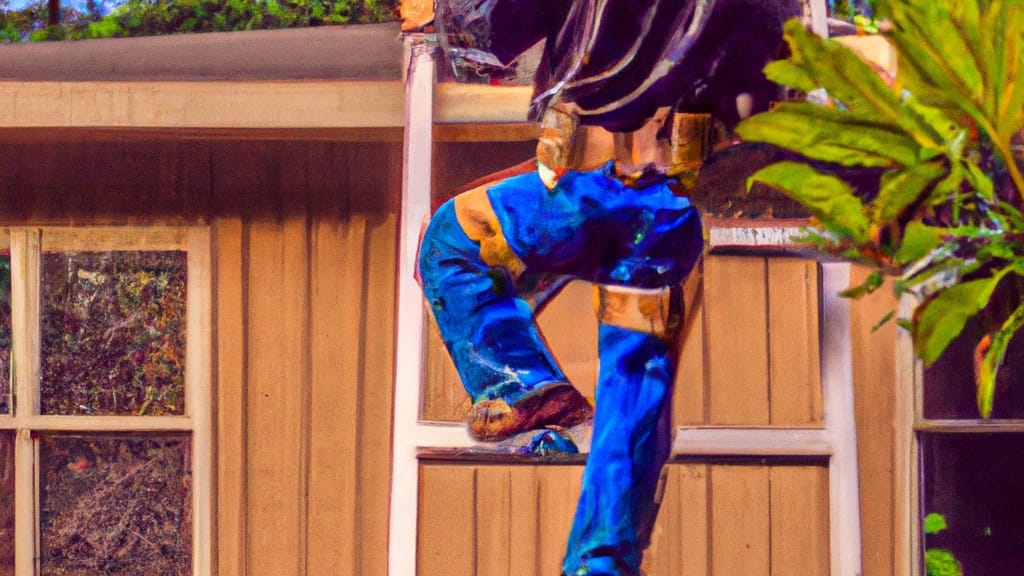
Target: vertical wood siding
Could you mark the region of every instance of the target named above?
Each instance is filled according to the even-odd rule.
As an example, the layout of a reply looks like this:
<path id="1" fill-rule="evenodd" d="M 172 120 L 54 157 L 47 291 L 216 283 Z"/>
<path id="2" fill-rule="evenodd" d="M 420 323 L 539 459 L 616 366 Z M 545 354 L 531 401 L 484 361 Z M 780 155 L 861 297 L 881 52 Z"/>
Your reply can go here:
<path id="1" fill-rule="evenodd" d="M 680 354 L 674 401 L 675 423 L 690 425 L 772 425 L 791 426 L 820 425 L 822 419 L 818 332 L 819 276 L 816 262 L 801 259 L 711 255 L 704 258 L 703 271 L 697 270 L 685 284 L 687 317 Z M 593 397 L 597 365 L 597 326 L 592 306 L 592 293 L 589 284 L 577 281 L 551 302 L 538 318 L 543 334 L 574 384 L 587 396 Z M 428 341 L 424 413 L 427 420 L 462 421 L 469 407 L 469 401 L 433 324 Z"/>
<path id="2" fill-rule="evenodd" d="M 829 563 L 828 473 L 825 467 L 744 465 L 669 464 L 664 501 L 644 565 L 651 576 L 681 576 L 827 574 Z M 421 466 L 421 496 L 418 553 L 418 573 L 452 576 L 541 576 L 559 573 L 582 476 L 581 466 L 471 465 L 426 463 Z"/>
<path id="3" fill-rule="evenodd" d="M 800 259 L 710 255 L 686 284 L 687 324 L 679 360 L 674 415 L 678 424 L 738 424 L 800 426 L 820 424 L 822 419 L 818 338 L 819 274 L 816 263 Z M 645 563 L 649 574 L 685 576 L 827 574 L 829 567 L 828 469 L 823 465 L 738 465 L 680 463 L 668 465 L 666 494 Z M 580 467 L 484 466 L 428 463 L 422 466 L 419 563 L 423 575 L 448 566 L 447 574 L 557 574 L 575 506 L 581 472 Z M 576 367 L 576 383 L 592 391 L 596 364 L 596 329 L 587 286 L 582 285 L 559 296 L 541 316 L 542 329 L 557 355 L 567 354 L 566 368 Z M 442 347 L 430 349 L 434 365 L 444 364 L 444 372 L 430 372 L 427 390 L 438 390 L 426 399 L 440 419 L 460 420 L 468 404 Z M 535 506 L 542 511 L 527 527 L 513 530 L 513 514 L 521 521 Z M 540 543 L 531 555 L 507 553 L 526 541 Z"/>
<path id="4" fill-rule="evenodd" d="M 234 480 L 235 486 L 222 486 L 220 576 L 259 576 L 339 574 L 384 575 L 387 571 L 387 512 L 389 488 L 396 213 L 391 206 L 401 172 L 397 146 L 312 146 L 286 151 L 260 143 L 251 164 L 267 162 L 278 170 L 244 177 L 224 186 L 251 199 L 250 204 L 240 206 L 241 215 L 216 218 L 215 231 L 225 257 L 218 261 L 218 295 L 226 307 L 227 328 L 244 339 L 242 346 L 225 345 L 219 352 L 218 401 L 225 431 L 218 459 L 223 481 Z"/>
<path id="5" fill-rule="evenodd" d="M 394 255 L 401 158 L 400 134 L 332 133 L 330 139 L 258 134 L 245 140 L 218 134 L 64 131 L 0 132 L 0 222 L 10 224 L 175 224 L 208 222 L 212 225 L 215 287 L 216 555 L 219 575 L 386 575 L 393 322 Z M 676 389 L 675 423 L 813 425 L 821 421 L 817 359 L 817 269 L 805 261 L 711 256 L 686 284 L 688 323 Z M 651 574 L 825 574 L 828 566 L 827 470 L 817 466 L 738 466 L 679 462 L 668 467 L 669 485 L 648 559 Z M 424 464 L 420 558 L 424 574 L 552 574 L 558 568 L 579 488 L 579 466 L 484 466 Z M 891 324 L 875 335 L 869 329 L 892 305 L 880 295 L 854 305 L 854 358 L 861 475 L 865 574 L 892 574 L 892 384 L 895 330 Z M 573 378 L 592 396 L 596 334 L 588 286 L 575 284 L 541 316 L 541 323 Z M 461 420 L 466 404 L 461 387 L 451 374 L 429 380 L 426 411 L 438 419 Z M 747 284 L 750 301 L 723 301 L 737 284 Z M 434 362 L 449 362 L 436 341 L 430 350 Z M 525 159 L 533 145 L 511 144 Z M 724 396 L 712 383 L 738 388 Z M 728 334 L 726 326 L 739 326 L 743 335 Z M 511 163 L 494 160 L 488 171 Z"/>
<path id="6" fill-rule="evenodd" d="M 896 383 L 896 352 L 897 326 L 892 321 L 874 331 L 875 326 L 884 315 L 897 307 L 898 302 L 886 288 L 851 304 L 851 312 L 855 405 L 855 414 L 858 432 L 858 461 L 861 492 L 861 512 L 863 563 L 864 574 L 893 574 L 895 569 L 896 516 L 894 512 L 900 499 L 895 491 L 894 466 Z M 857 285 L 867 277 L 869 271 L 855 266 L 851 275 L 851 285 Z"/>
<path id="7" fill-rule="evenodd" d="M 257 133 L 244 140 L 222 134 L 122 131 L 64 131 L 0 132 L 0 189 L 1 221 L 12 224 L 167 224 L 209 222 L 213 232 L 215 347 L 215 555 L 219 576 L 385 575 L 390 467 L 396 218 L 401 169 L 401 132 L 331 132 L 327 137 Z"/>

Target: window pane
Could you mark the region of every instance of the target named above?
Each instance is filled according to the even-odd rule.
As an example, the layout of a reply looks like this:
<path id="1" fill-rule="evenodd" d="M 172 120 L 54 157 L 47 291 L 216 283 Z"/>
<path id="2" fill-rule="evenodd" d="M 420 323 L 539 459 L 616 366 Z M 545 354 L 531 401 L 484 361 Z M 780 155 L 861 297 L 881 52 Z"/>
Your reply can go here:
<path id="1" fill-rule="evenodd" d="M 110 252 L 48 253 L 43 255 L 42 294 L 41 398 L 43 414 L 97 414 L 152 415 L 183 414 L 186 292 L 186 252 Z"/>
<path id="2" fill-rule="evenodd" d="M 948 528 L 936 534 L 925 535 L 925 547 L 948 551 L 962 566 L 964 575 L 1024 574 L 1024 498 L 1024 484 L 1019 476 L 1024 467 L 1024 434 L 1001 433 L 997 434 L 921 434 L 924 476 L 923 511 L 943 515 Z"/>
<path id="3" fill-rule="evenodd" d="M 14 548 L 15 544 L 14 531 L 15 520 L 14 515 L 14 493 L 15 487 L 14 460 L 15 432 L 6 430 L 0 432 L 0 576 L 14 576 Z"/>
<path id="4" fill-rule="evenodd" d="M 973 364 L 974 350 L 983 333 L 978 321 L 971 320 L 966 326 L 963 332 L 934 364 L 924 371 L 924 417 L 931 419 L 975 419 L 980 417 L 977 407 Z M 992 414 L 992 418 L 1024 418 L 1024 338 L 1018 337 L 1011 342 L 998 378 Z"/>
<path id="5" fill-rule="evenodd" d="M 40 440 L 40 521 L 42 574 L 58 576 L 107 574 L 124 576 L 191 575 L 191 456 L 188 436 L 181 435 L 156 437 L 134 435 L 130 438 L 107 435 L 45 435 Z"/>

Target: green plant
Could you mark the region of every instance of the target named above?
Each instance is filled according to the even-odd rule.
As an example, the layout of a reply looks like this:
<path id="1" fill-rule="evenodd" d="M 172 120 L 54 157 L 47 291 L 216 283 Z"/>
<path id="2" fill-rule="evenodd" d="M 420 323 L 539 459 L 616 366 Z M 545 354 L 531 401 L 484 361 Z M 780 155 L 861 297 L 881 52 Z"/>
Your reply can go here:
<path id="1" fill-rule="evenodd" d="M 949 550 L 931 547 L 925 550 L 925 567 L 927 576 L 962 576 L 962 568 L 959 562 Z M 937 513 L 929 513 L 924 520 L 924 534 L 929 535 L 935 535 L 948 528 L 945 517 Z"/>
<path id="2" fill-rule="evenodd" d="M 897 50 L 900 74 L 895 79 L 868 64 L 840 43 L 817 37 L 794 20 L 784 30 L 793 56 L 770 64 L 765 72 L 773 81 L 806 93 L 827 92 L 824 104 L 807 101 L 784 103 L 739 125 L 738 132 L 745 140 L 769 143 L 801 154 L 802 159 L 770 165 L 750 178 L 778 189 L 800 202 L 815 216 L 817 227 L 807 237 L 821 251 L 876 269 L 864 284 L 845 293 L 853 298 L 879 289 L 889 277 L 897 296 L 912 292 L 922 298 L 912 318 L 900 320 L 912 334 L 916 352 L 927 365 L 935 361 L 971 318 L 981 315 L 986 334 L 976 346 L 977 407 L 984 418 L 991 414 L 997 372 L 1013 335 L 1024 325 L 1024 179 L 1013 152 L 1013 138 L 1024 126 L 1024 84 L 1019 78 L 1024 50 L 1024 2 L 1020 0 L 880 0 L 876 6 L 885 36 Z"/>
<path id="3" fill-rule="evenodd" d="M 107 14 L 64 8 L 60 26 L 46 26 L 46 2 L 41 2 L 17 11 L 7 10 L 7 3 L 0 3 L 0 42 L 8 42 L 146 36 L 178 33 L 228 31 L 306 27 L 322 25 L 384 22 L 396 19 L 399 0 L 128 0 Z"/>

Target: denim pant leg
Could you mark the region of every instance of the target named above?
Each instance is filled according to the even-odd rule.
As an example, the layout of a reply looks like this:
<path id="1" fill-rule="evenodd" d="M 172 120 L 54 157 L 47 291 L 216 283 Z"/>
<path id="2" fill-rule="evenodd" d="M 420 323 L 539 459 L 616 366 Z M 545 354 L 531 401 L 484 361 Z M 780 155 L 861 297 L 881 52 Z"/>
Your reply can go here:
<path id="1" fill-rule="evenodd" d="M 599 328 L 599 372 L 596 395 L 596 409 L 591 448 L 584 474 L 582 490 L 562 569 L 567 576 L 600 575 L 632 576 L 637 574 L 659 508 L 656 499 L 662 468 L 670 455 L 672 433 L 668 415 L 675 371 L 674 344 L 671 334 L 657 335 L 602 323 Z M 619 221 L 626 233 L 621 236 L 634 239 L 615 264 L 608 266 L 589 279 L 602 283 L 648 288 L 673 286 L 684 280 L 702 253 L 703 241 L 699 214 L 684 200 L 662 192 L 621 191 L 616 208 L 618 214 L 654 214 L 652 218 L 635 217 Z"/>
<path id="2" fill-rule="evenodd" d="M 603 324 L 599 329 L 601 357 L 596 402 L 597 406 L 590 454 L 584 473 L 583 486 L 567 548 L 563 569 L 566 576 L 601 575 L 639 575 L 639 567 L 657 511 L 655 500 L 661 469 L 669 456 L 671 437 L 664 416 L 670 403 L 673 375 L 669 344 L 656 336 Z"/>
<path id="3" fill-rule="evenodd" d="M 421 242 L 419 261 L 419 275 L 426 299 L 464 386 L 474 402 L 501 397 L 510 403 L 539 386 L 551 382 L 567 382 L 566 377 L 548 350 L 541 337 L 529 304 L 519 296 L 508 272 L 502 268 L 490 267 L 481 261 L 478 244 L 466 237 L 455 215 L 454 203 L 450 201 L 443 205 L 432 218 Z"/>

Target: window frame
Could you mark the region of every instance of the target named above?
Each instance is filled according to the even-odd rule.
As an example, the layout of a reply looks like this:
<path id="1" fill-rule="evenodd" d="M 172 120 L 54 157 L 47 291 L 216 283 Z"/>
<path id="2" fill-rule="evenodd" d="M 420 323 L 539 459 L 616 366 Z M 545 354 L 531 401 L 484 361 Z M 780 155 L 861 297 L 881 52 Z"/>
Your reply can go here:
<path id="1" fill-rule="evenodd" d="M 0 415 L 0 431 L 14 431 L 15 517 L 15 576 L 32 576 L 41 572 L 39 443 L 34 435 L 44 432 L 101 433 L 188 433 L 191 445 L 192 574 L 212 574 L 212 354 L 212 281 L 211 234 L 208 226 L 173 227 L 153 226 L 124 227 L 7 227 L 10 242 L 12 319 L 11 388 L 13 399 L 10 414 Z M 106 415 L 45 415 L 41 413 L 40 382 L 41 339 L 40 308 L 42 254 L 47 251 L 61 252 L 96 251 L 180 250 L 187 252 L 185 373 L 184 378 L 185 411 L 182 415 L 144 416 Z"/>
<path id="2" fill-rule="evenodd" d="M 924 457 L 921 448 L 922 434 L 980 434 L 1019 433 L 1024 431 L 1024 419 L 926 418 L 924 412 L 924 365 L 914 352 L 913 339 L 908 331 L 899 329 L 896 346 L 895 441 L 893 458 L 895 482 L 895 560 L 896 576 L 925 576 L 924 559 L 923 508 L 924 483 L 927 479 L 923 473 Z M 911 318 L 919 302 L 913 295 L 904 295 L 899 302 L 898 318 Z"/>

